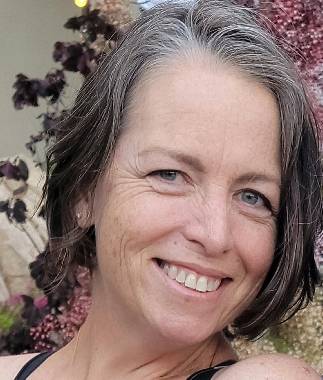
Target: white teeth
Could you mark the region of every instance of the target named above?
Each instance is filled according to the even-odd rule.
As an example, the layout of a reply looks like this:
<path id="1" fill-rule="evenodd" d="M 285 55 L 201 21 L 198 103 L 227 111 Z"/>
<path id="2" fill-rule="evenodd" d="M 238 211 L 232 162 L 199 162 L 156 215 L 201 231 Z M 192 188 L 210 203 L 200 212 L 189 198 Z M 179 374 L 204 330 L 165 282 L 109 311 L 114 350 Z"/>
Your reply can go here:
<path id="1" fill-rule="evenodd" d="M 168 274 L 170 268 L 169 264 L 165 263 L 164 263 L 163 267 L 163 271 L 167 274 Z"/>
<path id="2" fill-rule="evenodd" d="M 193 274 L 188 274 L 185 280 L 185 286 L 192 289 L 196 289 L 196 276 Z"/>
<path id="3" fill-rule="evenodd" d="M 177 275 L 176 277 L 176 281 L 180 283 L 185 283 L 187 273 L 185 271 L 181 269 L 182 270 L 179 270 Z"/>
<path id="4" fill-rule="evenodd" d="M 214 286 L 214 281 L 213 280 L 209 280 L 207 286 L 207 291 L 212 291 Z"/>
<path id="5" fill-rule="evenodd" d="M 168 276 L 172 279 L 175 280 L 177 275 L 177 267 L 173 265 L 171 265 L 168 272 Z"/>
<path id="6" fill-rule="evenodd" d="M 209 292 L 214 291 L 218 289 L 221 283 L 221 279 L 209 278 L 205 276 L 199 276 L 193 273 L 187 271 L 174 265 L 170 265 L 170 264 L 164 261 L 161 265 L 162 270 L 165 272 L 168 277 L 183 285 L 188 288 L 193 289 L 199 292 Z"/>
<path id="7" fill-rule="evenodd" d="M 221 283 L 221 280 L 219 279 L 215 280 L 209 280 L 208 283 L 207 287 L 207 291 L 212 291 L 217 290 Z"/>
<path id="8" fill-rule="evenodd" d="M 200 291 L 201 292 L 206 292 L 208 283 L 208 281 L 206 277 L 203 276 L 199 278 L 196 284 L 196 290 Z"/>

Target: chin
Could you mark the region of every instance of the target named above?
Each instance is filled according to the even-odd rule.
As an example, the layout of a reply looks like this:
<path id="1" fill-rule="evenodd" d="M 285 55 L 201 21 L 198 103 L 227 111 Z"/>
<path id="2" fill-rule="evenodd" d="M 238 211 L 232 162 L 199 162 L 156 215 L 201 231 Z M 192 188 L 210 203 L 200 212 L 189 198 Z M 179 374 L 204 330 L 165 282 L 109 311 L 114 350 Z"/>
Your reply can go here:
<path id="1" fill-rule="evenodd" d="M 203 325 L 203 320 L 194 318 L 183 318 L 183 316 L 177 316 L 166 316 L 162 319 L 159 315 L 158 321 L 155 321 L 156 325 L 155 326 L 159 334 L 168 342 L 174 346 L 184 346 L 186 347 L 192 345 L 198 344 L 206 340 L 212 336 L 216 334 L 214 326 L 209 326 Z"/>

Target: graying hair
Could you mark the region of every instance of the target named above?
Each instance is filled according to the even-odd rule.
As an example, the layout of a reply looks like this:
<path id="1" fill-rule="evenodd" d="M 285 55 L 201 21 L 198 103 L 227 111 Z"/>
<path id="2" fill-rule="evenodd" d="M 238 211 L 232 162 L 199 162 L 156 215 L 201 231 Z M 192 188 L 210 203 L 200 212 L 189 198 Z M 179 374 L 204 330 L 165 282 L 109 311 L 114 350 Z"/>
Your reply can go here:
<path id="1" fill-rule="evenodd" d="M 88 194 L 94 190 L 98 179 L 109 164 L 127 115 L 127 110 L 137 85 L 150 73 L 167 64 L 177 57 L 191 57 L 195 54 L 207 54 L 222 63 L 233 65 L 264 85 L 274 94 L 280 111 L 282 180 L 281 205 L 277 223 L 277 243 L 274 261 L 262 289 L 253 303 L 233 324 L 236 333 L 252 338 L 260 334 L 269 326 L 289 317 L 312 298 L 318 278 L 314 260 L 314 239 L 322 225 L 321 173 L 316 122 L 304 88 L 293 64 L 259 20 L 254 11 L 236 4 L 229 0 L 205 0 L 182 2 L 172 0 L 161 4 L 143 13 L 119 42 L 115 50 L 103 59 L 97 69 L 85 82 L 68 117 L 60 128 L 56 143 L 49 153 L 47 182 L 44 189 L 48 228 L 50 239 L 46 262 L 51 264 L 50 268 L 63 266 L 67 269 L 50 277 L 44 268 L 45 278 L 49 283 L 66 276 L 75 263 L 93 268 L 95 264 L 95 236 L 93 228 L 88 231 L 80 231 L 77 227 L 74 208 L 80 194 Z"/>

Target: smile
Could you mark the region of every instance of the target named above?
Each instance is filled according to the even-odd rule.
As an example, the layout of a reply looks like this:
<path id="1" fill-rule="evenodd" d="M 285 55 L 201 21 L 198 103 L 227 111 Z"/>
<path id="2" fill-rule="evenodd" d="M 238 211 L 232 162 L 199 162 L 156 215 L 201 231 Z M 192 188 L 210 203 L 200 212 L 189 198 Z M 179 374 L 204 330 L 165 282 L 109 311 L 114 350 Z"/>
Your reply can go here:
<path id="1" fill-rule="evenodd" d="M 180 266 L 168 263 L 168 262 L 160 260 L 158 264 L 168 277 L 173 280 L 189 289 L 195 290 L 199 292 L 211 292 L 215 291 L 220 287 L 221 283 L 221 278 L 213 278 L 206 276 L 200 275 L 195 272 L 189 270 Z"/>

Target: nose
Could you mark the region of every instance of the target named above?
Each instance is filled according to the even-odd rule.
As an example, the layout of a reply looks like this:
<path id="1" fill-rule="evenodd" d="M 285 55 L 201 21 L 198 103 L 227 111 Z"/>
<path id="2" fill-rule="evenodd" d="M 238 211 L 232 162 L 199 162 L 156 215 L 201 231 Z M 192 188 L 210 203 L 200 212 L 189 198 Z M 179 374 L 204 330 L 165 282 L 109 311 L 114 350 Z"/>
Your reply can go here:
<path id="1" fill-rule="evenodd" d="M 232 215 L 231 208 L 226 198 L 225 194 L 220 194 L 196 203 L 192 201 L 189 208 L 190 212 L 189 219 L 184 228 L 184 237 L 189 241 L 202 247 L 204 255 L 212 256 L 225 253 L 231 250 L 233 245 L 232 226 Z"/>

